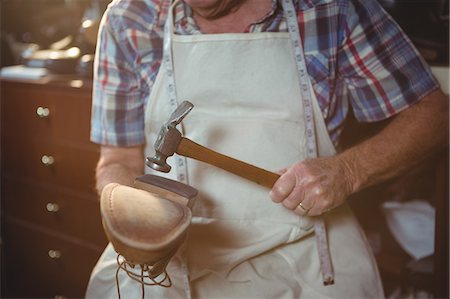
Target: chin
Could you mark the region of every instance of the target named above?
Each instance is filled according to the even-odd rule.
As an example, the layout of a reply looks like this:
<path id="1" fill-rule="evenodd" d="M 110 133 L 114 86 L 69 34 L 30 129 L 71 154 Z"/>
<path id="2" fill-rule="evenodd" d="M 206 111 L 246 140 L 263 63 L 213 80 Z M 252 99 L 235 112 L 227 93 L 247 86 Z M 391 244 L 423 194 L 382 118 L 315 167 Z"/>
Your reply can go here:
<path id="1" fill-rule="evenodd" d="M 188 4 L 190 7 L 195 8 L 213 8 L 218 5 L 220 4 L 221 0 L 184 0 L 184 2 Z"/>

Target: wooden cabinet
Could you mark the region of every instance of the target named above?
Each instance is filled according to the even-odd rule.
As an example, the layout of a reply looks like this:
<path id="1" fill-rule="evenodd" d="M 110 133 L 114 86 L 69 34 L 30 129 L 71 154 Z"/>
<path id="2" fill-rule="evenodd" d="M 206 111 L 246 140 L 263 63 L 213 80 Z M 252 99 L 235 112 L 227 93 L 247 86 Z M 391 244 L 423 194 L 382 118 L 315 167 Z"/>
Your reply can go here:
<path id="1" fill-rule="evenodd" d="M 99 147 L 89 141 L 91 101 L 91 83 L 67 78 L 58 77 L 32 81 L 1 80 L 1 87 L 1 227 L 2 232 L 1 252 L 2 256 L 1 297 L 39 298 L 72 297 L 83 297 L 91 271 L 107 243 L 101 224 L 98 199 L 95 190 L 94 170 L 99 154 Z"/>

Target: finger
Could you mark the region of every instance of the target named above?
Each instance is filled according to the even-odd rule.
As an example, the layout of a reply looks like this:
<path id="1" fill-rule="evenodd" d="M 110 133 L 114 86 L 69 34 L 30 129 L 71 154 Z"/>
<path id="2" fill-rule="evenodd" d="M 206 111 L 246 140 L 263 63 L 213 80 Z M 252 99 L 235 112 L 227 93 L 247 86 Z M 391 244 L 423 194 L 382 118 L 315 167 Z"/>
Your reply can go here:
<path id="1" fill-rule="evenodd" d="M 299 203 L 304 201 L 305 199 L 305 188 L 297 183 L 297 184 L 293 189 L 292 191 L 281 203 L 284 207 L 291 210 L 295 210 Z"/>
<path id="2" fill-rule="evenodd" d="M 325 214 L 329 212 L 333 209 L 335 208 L 330 205 L 323 205 L 320 207 L 313 207 L 315 208 L 311 210 L 309 214 L 312 216 L 319 216 Z"/>
<path id="3" fill-rule="evenodd" d="M 301 202 L 295 207 L 294 212 L 297 214 L 301 216 L 307 216 L 309 215 L 311 210 L 312 210 L 313 206 L 308 206 L 305 202 Z"/>
<path id="4" fill-rule="evenodd" d="M 304 191 L 303 198 L 297 202 L 297 206 L 295 206 L 294 210 L 297 214 L 301 215 L 316 216 L 320 215 L 326 211 L 331 204 L 326 198 L 324 194 L 323 188 L 321 186 L 317 186 L 311 187 L 305 186 L 302 190 Z"/>
<path id="5" fill-rule="evenodd" d="M 295 175 L 292 174 L 288 172 L 284 174 L 277 180 L 269 194 L 271 198 L 274 202 L 278 203 L 282 202 L 285 198 L 287 198 L 294 188 L 296 184 L 296 180 Z"/>
<path id="6" fill-rule="evenodd" d="M 277 174 L 282 175 L 288 171 L 288 168 L 283 168 L 285 169 L 282 169 L 276 172 Z"/>
<path id="7" fill-rule="evenodd" d="M 314 186 L 310 191 L 308 195 L 308 197 L 313 203 L 309 212 L 310 217 L 311 216 L 316 216 L 320 215 L 325 212 L 330 204 L 328 202 L 325 198 L 323 188 L 320 186 Z"/>

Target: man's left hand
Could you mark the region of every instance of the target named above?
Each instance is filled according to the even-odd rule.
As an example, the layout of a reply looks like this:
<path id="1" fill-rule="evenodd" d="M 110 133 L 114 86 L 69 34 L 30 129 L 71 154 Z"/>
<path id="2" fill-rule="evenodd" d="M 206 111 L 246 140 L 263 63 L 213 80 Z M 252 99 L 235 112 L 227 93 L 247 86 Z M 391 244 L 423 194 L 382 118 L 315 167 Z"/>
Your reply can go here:
<path id="1" fill-rule="evenodd" d="M 330 157 L 304 160 L 291 166 L 291 167 L 284 171 L 271 190 L 270 195 L 274 202 L 283 204 L 287 208 L 292 210 L 297 214 L 303 216 L 315 216 L 320 215 L 344 203 L 346 199 L 352 192 L 352 183 L 349 170 L 345 163 L 338 156 Z"/>

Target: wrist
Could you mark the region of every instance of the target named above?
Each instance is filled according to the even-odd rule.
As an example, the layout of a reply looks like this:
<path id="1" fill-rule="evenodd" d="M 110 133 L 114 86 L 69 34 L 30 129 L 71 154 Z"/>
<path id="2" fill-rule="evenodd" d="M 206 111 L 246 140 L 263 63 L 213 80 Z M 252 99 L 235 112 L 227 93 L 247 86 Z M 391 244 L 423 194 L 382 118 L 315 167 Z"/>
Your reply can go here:
<path id="1" fill-rule="evenodd" d="M 337 156 L 343 175 L 346 179 L 349 193 L 352 194 L 357 192 L 363 189 L 367 181 L 367 177 L 366 173 L 363 168 L 358 161 L 357 157 L 349 151 L 341 154 Z"/>

